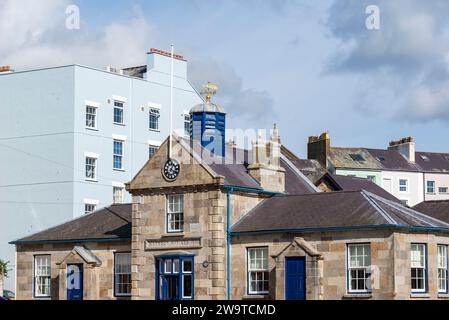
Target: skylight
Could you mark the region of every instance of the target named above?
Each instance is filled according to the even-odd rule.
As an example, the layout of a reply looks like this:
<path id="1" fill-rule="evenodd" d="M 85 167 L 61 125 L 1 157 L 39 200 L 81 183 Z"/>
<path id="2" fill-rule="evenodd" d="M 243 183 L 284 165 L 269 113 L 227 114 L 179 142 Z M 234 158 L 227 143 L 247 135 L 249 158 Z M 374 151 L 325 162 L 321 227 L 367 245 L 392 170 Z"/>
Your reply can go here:
<path id="1" fill-rule="evenodd" d="M 365 161 L 365 160 L 361 154 L 350 154 L 350 158 L 351 156 L 352 160 L 357 161 Z"/>
<path id="2" fill-rule="evenodd" d="M 426 161 L 430 161 L 430 160 L 427 155 L 421 154 L 423 155 L 420 155 L 423 160 Z"/>
<path id="3" fill-rule="evenodd" d="M 382 162 L 386 161 L 386 158 L 383 156 L 378 156 L 377 159 L 378 160 Z"/>

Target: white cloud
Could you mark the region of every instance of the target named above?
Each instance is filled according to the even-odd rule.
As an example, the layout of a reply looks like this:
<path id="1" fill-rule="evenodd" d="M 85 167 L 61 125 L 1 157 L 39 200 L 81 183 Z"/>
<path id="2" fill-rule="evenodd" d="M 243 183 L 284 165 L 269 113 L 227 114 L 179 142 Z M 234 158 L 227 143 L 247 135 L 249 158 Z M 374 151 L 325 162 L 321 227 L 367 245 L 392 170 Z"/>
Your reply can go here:
<path id="1" fill-rule="evenodd" d="M 144 54 L 148 49 L 148 45 L 155 36 L 153 28 L 140 12 L 138 8 L 134 8 L 135 13 L 134 18 L 126 23 L 112 23 L 98 30 L 91 30 L 87 23 L 82 23 L 80 30 L 70 30 L 65 27 L 65 20 L 67 16 L 65 10 L 70 3 L 66 0 L 46 0 L 42 1 L 28 0 L 3 0 L 0 4 L 0 61 L 5 64 L 13 65 L 20 69 L 78 63 L 99 67 L 103 67 L 107 65 L 126 66 L 143 62 L 145 58 Z"/>

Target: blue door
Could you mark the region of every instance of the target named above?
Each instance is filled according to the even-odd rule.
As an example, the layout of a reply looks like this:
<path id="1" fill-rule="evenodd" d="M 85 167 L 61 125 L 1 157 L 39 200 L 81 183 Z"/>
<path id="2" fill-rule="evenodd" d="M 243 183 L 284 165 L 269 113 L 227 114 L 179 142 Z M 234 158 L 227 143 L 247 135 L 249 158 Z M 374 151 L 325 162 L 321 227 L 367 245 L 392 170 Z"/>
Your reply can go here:
<path id="1" fill-rule="evenodd" d="M 305 281 L 306 277 L 305 270 L 305 257 L 286 257 L 285 262 L 285 290 L 286 300 L 305 300 Z"/>
<path id="2" fill-rule="evenodd" d="M 67 279 L 66 283 L 67 287 L 67 300 L 83 300 L 83 265 L 76 264 L 67 265 Z"/>

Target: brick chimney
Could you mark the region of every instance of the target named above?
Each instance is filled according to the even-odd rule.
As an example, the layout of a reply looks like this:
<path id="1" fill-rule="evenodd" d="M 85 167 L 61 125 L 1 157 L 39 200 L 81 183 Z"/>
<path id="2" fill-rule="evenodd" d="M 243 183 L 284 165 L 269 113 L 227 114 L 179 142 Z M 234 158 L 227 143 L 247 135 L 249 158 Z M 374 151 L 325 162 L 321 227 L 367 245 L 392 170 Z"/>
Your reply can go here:
<path id="1" fill-rule="evenodd" d="M 319 136 L 310 136 L 308 142 L 308 160 L 317 160 L 324 168 L 328 168 L 328 159 L 330 155 L 330 147 L 331 149 L 330 140 L 330 136 L 327 132 L 322 134 Z"/>
<path id="2" fill-rule="evenodd" d="M 389 144 L 388 150 L 393 150 L 398 152 L 403 156 L 410 162 L 415 162 L 415 143 L 413 137 L 407 137 L 396 141 L 391 141 Z"/>
<path id="3" fill-rule="evenodd" d="M 254 142 L 253 140 L 252 153 L 252 162 L 248 167 L 249 172 L 260 184 L 263 189 L 276 192 L 285 192 L 285 169 L 281 167 L 280 161 L 281 153 L 281 145 L 279 132 L 275 124 L 274 127 L 271 131 L 270 141 L 263 140 L 260 134 Z"/>

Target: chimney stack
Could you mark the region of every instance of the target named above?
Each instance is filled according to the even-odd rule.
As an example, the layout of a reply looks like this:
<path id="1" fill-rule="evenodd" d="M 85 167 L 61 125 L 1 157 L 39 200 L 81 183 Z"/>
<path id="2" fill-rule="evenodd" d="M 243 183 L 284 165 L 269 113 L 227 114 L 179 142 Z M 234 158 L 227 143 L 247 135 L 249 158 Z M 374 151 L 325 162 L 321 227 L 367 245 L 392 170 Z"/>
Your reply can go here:
<path id="1" fill-rule="evenodd" d="M 274 127 L 271 131 L 270 141 L 265 141 L 260 134 L 254 142 L 253 140 L 252 155 L 252 160 L 248 168 L 249 173 L 258 181 L 263 189 L 276 192 L 285 192 L 285 169 L 281 167 L 280 161 L 281 155 L 281 145 L 279 132 L 275 124 Z"/>
<path id="2" fill-rule="evenodd" d="M 410 162 L 414 163 L 415 161 L 415 143 L 413 137 L 407 137 L 399 140 L 393 141 L 392 140 L 389 144 L 388 150 L 393 150 L 398 152 L 403 156 Z"/>
<path id="3" fill-rule="evenodd" d="M 14 69 L 10 66 L 0 66 L 0 73 L 13 73 L 14 71 Z"/>
<path id="4" fill-rule="evenodd" d="M 330 147 L 331 149 L 330 140 L 330 136 L 328 132 L 322 134 L 319 136 L 310 136 L 308 142 L 308 160 L 316 160 L 326 169 L 328 169 L 328 159 L 330 155 Z"/>

